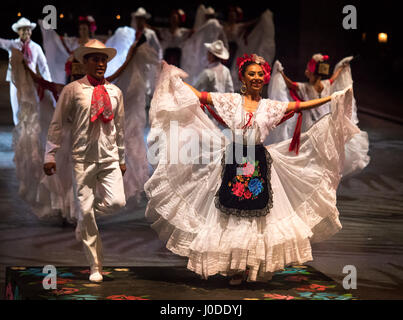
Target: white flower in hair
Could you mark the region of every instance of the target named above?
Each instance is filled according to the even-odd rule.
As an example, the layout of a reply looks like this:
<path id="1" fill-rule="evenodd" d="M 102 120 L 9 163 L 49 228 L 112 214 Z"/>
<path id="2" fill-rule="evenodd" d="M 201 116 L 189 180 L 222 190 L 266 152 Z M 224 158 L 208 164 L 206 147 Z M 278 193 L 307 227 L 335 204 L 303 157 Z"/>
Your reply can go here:
<path id="1" fill-rule="evenodd" d="M 266 62 L 264 58 L 255 54 L 252 55 L 252 56 L 255 63 L 260 64 L 265 64 Z"/>
<path id="2" fill-rule="evenodd" d="M 319 54 L 315 54 L 312 56 L 312 60 L 313 59 L 317 62 L 323 62 L 324 60 L 324 58 L 322 54 L 318 53 Z"/>

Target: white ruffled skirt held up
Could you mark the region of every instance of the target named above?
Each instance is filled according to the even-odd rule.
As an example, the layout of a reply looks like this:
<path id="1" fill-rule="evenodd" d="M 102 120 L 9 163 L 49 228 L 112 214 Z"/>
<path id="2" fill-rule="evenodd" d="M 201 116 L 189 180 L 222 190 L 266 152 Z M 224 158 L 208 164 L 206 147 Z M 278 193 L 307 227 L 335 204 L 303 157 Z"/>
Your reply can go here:
<path id="1" fill-rule="evenodd" d="M 201 154 L 200 157 L 212 156 L 213 160 L 206 164 L 174 164 L 161 157 L 152 176 L 144 186 L 149 200 L 145 216 L 152 221 L 152 226 L 173 253 L 188 257 L 187 268 L 206 278 L 216 274 L 229 275 L 249 268 L 248 281 L 263 281 L 271 278 L 272 273 L 292 264 L 300 264 L 312 260 L 311 241 L 323 241 L 341 229 L 336 202 L 336 191 L 341 177 L 340 172 L 343 166 L 345 143 L 360 131 L 351 120 L 352 87 L 332 95 L 331 106 L 332 111 L 302 135 L 299 155 L 288 151 L 289 140 L 266 146 L 272 157 L 271 182 L 273 193 L 273 206 L 267 216 L 246 218 L 222 213 L 215 205 L 215 195 L 221 183 L 221 156 L 224 148 L 212 155 Z M 214 125 L 200 108 L 198 99 L 180 79 L 181 70 L 165 65 L 161 73 L 150 111 L 151 128 L 148 140 L 150 147 L 158 140 L 159 151 L 166 155 L 177 138 L 169 134 L 169 125 L 171 120 L 177 121 L 180 129 L 192 129 L 201 136 L 203 132 L 210 132 L 212 139 L 221 139 L 220 133 L 214 130 Z M 165 139 L 156 139 L 162 133 L 166 133 Z"/>

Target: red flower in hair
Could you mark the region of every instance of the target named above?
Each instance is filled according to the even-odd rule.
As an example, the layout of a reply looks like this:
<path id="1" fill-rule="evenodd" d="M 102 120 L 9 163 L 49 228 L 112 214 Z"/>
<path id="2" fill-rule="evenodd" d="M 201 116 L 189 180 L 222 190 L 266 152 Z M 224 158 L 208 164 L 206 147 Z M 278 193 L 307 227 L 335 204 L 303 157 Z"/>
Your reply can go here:
<path id="1" fill-rule="evenodd" d="M 250 55 L 246 54 L 245 54 L 241 57 L 237 58 L 238 74 L 240 81 L 242 78 L 242 67 L 246 61 L 251 61 L 261 66 L 264 72 L 264 84 L 265 84 L 269 83 L 271 70 L 270 65 L 261 57 L 255 54 Z"/>
<path id="2" fill-rule="evenodd" d="M 95 19 L 91 16 L 79 16 L 79 22 L 87 22 L 89 25 L 90 32 L 95 32 L 97 28 L 95 21 Z"/>

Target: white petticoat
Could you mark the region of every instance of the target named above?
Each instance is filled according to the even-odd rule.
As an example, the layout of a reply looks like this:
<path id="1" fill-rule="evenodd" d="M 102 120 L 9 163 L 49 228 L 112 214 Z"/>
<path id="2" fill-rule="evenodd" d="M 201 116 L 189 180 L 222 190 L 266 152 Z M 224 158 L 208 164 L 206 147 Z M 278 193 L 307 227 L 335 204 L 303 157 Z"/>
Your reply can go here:
<path id="1" fill-rule="evenodd" d="M 159 162 L 152 177 L 146 182 L 145 189 L 149 200 L 145 216 L 153 222 L 152 226 L 166 243 L 168 249 L 179 255 L 188 257 L 188 268 L 206 278 L 217 273 L 226 275 L 249 268 L 248 281 L 262 281 L 270 277 L 272 272 L 279 270 L 290 264 L 301 264 L 312 259 L 311 241 L 320 241 L 329 237 L 341 229 L 338 211 L 336 207 L 336 190 L 341 177 L 340 172 L 344 159 L 344 145 L 352 136 L 361 131 L 350 121 L 351 115 L 352 88 L 332 95 L 332 113 L 322 118 L 308 131 L 301 135 L 301 143 L 299 155 L 288 152 L 289 141 L 284 141 L 267 147 L 273 159 L 271 183 L 273 190 L 273 207 L 268 215 L 263 217 L 245 218 L 223 214 L 215 207 L 214 197 L 221 183 L 221 159 L 219 155 L 206 165 L 188 165 Z M 201 110 L 197 98 L 188 87 L 184 86 L 178 76 L 184 76 L 175 67 L 164 65 L 150 111 L 151 128 L 148 143 L 154 142 L 158 131 L 166 131 L 170 120 L 176 119 L 181 127 L 191 127 L 200 133 L 215 126 Z M 161 151 L 170 150 L 169 136 L 166 144 L 160 143 Z"/>

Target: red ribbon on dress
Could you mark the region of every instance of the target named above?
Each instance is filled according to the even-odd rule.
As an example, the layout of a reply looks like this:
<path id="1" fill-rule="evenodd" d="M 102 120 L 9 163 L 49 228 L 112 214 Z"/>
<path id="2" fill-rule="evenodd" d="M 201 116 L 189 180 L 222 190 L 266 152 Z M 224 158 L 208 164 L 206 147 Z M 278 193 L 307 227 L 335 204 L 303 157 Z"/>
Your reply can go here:
<path id="1" fill-rule="evenodd" d="M 253 113 L 252 112 L 248 112 L 249 118 L 247 122 L 242 128 L 243 129 L 248 128 L 246 127 L 250 126 L 250 123 L 253 117 Z"/>
<path id="2" fill-rule="evenodd" d="M 29 64 L 32 60 L 32 53 L 30 48 L 29 45 L 30 40 L 29 40 L 24 43 L 23 41 L 22 44 L 22 51 L 24 58 L 28 63 Z"/>
<path id="3" fill-rule="evenodd" d="M 300 144 L 300 140 L 302 121 L 302 113 L 299 108 L 300 101 L 298 100 L 297 99 L 295 109 L 292 111 L 295 113 L 299 113 L 298 116 L 297 123 L 294 132 L 292 140 L 290 144 L 289 149 L 290 152 L 294 150 L 295 148 L 295 152 L 298 156 Z"/>
<path id="4" fill-rule="evenodd" d="M 214 119 L 222 125 L 226 127 L 228 127 L 228 126 L 221 117 L 217 114 L 215 112 L 207 103 L 208 92 L 201 92 L 201 96 L 200 101 L 201 102 L 200 106 L 204 113 L 206 108 L 213 117 Z"/>
<path id="5" fill-rule="evenodd" d="M 94 86 L 94 90 L 92 95 L 91 104 L 91 122 L 94 122 L 99 116 L 104 123 L 111 121 L 114 117 L 112 110 L 112 106 L 108 92 L 104 86 L 105 82 L 104 77 L 101 81 L 94 78 L 87 74 L 87 79 L 89 80 L 90 84 Z"/>

